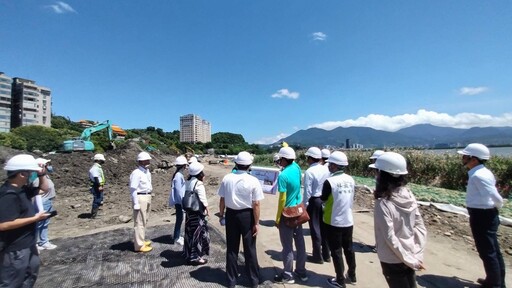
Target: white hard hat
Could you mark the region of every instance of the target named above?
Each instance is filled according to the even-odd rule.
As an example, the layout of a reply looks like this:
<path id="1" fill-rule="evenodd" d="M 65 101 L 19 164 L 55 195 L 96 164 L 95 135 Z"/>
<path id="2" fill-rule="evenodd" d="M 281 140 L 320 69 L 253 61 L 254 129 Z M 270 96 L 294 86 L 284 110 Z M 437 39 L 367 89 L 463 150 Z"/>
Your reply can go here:
<path id="1" fill-rule="evenodd" d="M 369 167 L 384 171 L 389 173 L 395 176 L 408 174 L 407 167 L 406 159 L 401 155 L 397 153 L 393 152 L 385 152 L 380 156 L 379 156 L 374 164 L 370 164 Z"/>
<path id="2" fill-rule="evenodd" d="M 316 159 L 320 159 L 322 158 L 322 154 L 320 149 L 317 147 L 311 147 L 306 151 L 305 155 Z"/>
<path id="3" fill-rule="evenodd" d="M 279 155 L 277 153 L 273 155 L 273 160 L 274 162 L 280 159 Z"/>
<path id="4" fill-rule="evenodd" d="M 41 168 L 37 163 L 34 157 L 30 155 L 26 154 L 19 154 L 9 159 L 4 167 L 4 170 L 11 171 L 27 170 L 30 171 L 39 171 L 42 169 Z"/>
<path id="5" fill-rule="evenodd" d="M 105 158 L 103 154 L 95 154 L 93 158 L 94 160 L 98 160 L 105 161 Z"/>
<path id="6" fill-rule="evenodd" d="M 144 152 L 140 152 L 137 157 L 137 161 L 140 161 L 151 160 L 151 157 L 149 153 L 142 151 Z"/>
<path id="7" fill-rule="evenodd" d="M 490 152 L 488 148 L 485 145 L 477 143 L 472 143 L 468 145 L 462 150 L 457 151 L 458 154 L 464 155 L 473 156 L 482 160 L 488 160 L 490 157 Z"/>
<path id="8" fill-rule="evenodd" d="M 236 164 L 245 165 L 251 165 L 253 162 L 254 157 L 249 153 L 245 151 L 243 151 L 239 153 L 234 160 L 234 161 Z"/>
<path id="9" fill-rule="evenodd" d="M 296 155 L 294 149 L 290 147 L 283 147 L 279 150 L 278 155 L 281 158 L 291 159 L 295 159 L 296 157 Z"/>
<path id="10" fill-rule="evenodd" d="M 192 156 L 188 161 L 189 164 L 196 162 L 198 162 L 198 159 L 194 156 Z"/>
<path id="11" fill-rule="evenodd" d="M 348 165 L 348 161 L 347 157 L 344 152 L 338 151 L 334 151 L 334 152 L 330 154 L 329 159 L 328 157 L 327 162 L 342 166 L 346 166 Z"/>
<path id="12" fill-rule="evenodd" d="M 322 159 L 323 158 L 327 158 L 329 157 L 331 153 L 329 149 L 324 148 L 324 149 L 321 150 Z"/>
<path id="13" fill-rule="evenodd" d="M 386 152 L 382 150 L 375 150 L 371 156 L 370 155 L 370 159 L 376 159 L 384 153 Z"/>
<path id="14" fill-rule="evenodd" d="M 45 165 L 52 160 L 49 159 L 39 158 L 38 158 L 37 157 L 36 162 L 39 165 Z"/>
<path id="15" fill-rule="evenodd" d="M 189 176 L 190 175 L 194 176 L 199 174 L 202 170 L 203 172 L 204 167 L 201 163 L 197 162 L 192 162 L 194 163 L 189 164 L 189 169 L 188 167 L 189 172 Z"/>
<path id="16" fill-rule="evenodd" d="M 174 164 L 177 165 L 184 165 L 188 164 L 187 159 L 183 156 L 178 156 L 176 159 Z"/>

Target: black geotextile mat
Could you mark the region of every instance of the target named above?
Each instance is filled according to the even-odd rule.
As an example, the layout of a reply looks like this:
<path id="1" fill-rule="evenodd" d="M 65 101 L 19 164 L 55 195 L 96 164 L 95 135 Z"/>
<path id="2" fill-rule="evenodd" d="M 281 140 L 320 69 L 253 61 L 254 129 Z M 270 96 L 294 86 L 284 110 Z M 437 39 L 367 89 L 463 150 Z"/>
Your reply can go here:
<path id="1" fill-rule="evenodd" d="M 197 266 L 187 265 L 182 255 L 182 246 L 171 244 L 171 225 L 148 227 L 146 234 L 146 238 L 152 241 L 153 250 L 148 253 L 133 253 L 133 228 L 123 228 L 79 237 L 51 240 L 54 244 L 58 245 L 58 249 L 41 251 L 41 266 L 35 287 L 46 287 L 50 288 L 63 287 L 225 287 L 225 239 L 219 231 L 210 226 L 210 252 L 207 265 Z M 238 280 L 239 287 L 248 286 L 249 282 L 243 273 Z M 265 285 L 259 287 L 269 287 L 273 285 L 267 281 Z M 240 272 L 244 271 L 243 266 L 239 266 Z M 241 256 L 239 262 L 244 261 Z"/>

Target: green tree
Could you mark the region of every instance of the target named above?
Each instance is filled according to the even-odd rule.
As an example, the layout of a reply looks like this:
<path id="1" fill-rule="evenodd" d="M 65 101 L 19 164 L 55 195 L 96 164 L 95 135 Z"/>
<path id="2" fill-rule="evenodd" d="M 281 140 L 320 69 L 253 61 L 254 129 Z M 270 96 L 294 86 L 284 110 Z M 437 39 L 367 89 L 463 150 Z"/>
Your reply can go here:
<path id="1" fill-rule="evenodd" d="M 21 150 L 25 150 L 27 146 L 25 139 L 15 134 L 8 132 L 6 133 L 0 133 L 0 145 L 2 146 L 9 147 L 15 149 Z"/>
<path id="2" fill-rule="evenodd" d="M 62 137 L 59 130 L 42 126 L 36 125 L 31 125 L 29 126 L 24 126 L 13 129 L 12 133 L 22 138 L 26 141 L 26 147 L 27 151 L 40 150 L 44 152 L 54 151 L 59 149 L 64 139 Z"/>

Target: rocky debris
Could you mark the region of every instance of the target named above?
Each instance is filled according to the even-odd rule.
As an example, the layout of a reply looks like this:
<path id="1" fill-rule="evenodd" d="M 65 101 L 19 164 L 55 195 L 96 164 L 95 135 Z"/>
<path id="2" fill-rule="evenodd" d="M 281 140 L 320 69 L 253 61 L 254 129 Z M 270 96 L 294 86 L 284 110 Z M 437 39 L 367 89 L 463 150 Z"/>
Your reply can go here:
<path id="1" fill-rule="evenodd" d="M 118 218 L 120 222 L 125 223 L 127 223 L 131 221 L 132 219 L 132 217 L 123 215 L 120 215 Z"/>

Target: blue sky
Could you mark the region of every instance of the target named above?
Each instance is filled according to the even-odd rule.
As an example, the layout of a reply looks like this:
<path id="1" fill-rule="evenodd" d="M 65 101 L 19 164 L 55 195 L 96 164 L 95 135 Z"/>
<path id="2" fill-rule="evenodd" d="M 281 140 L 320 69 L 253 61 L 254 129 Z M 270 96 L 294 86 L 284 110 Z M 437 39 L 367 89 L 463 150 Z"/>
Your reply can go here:
<path id="1" fill-rule="evenodd" d="M 153 126 L 169 131 L 178 130 L 180 115 L 193 113 L 212 123 L 212 132 L 229 132 L 242 134 L 249 143 L 270 143 L 301 129 L 361 126 L 390 131 L 422 123 L 461 128 L 493 126 L 512 126 L 512 1 L 457 1 L 350 1 L 202 0 L 154 0 L 150 1 L 92 0 L 67 1 L 23 0 L 0 1 L 0 70 L 10 76 L 31 79 L 52 90 L 54 114 L 68 117 L 73 120 L 87 119 L 101 121 L 108 119 L 126 129 Z"/>

